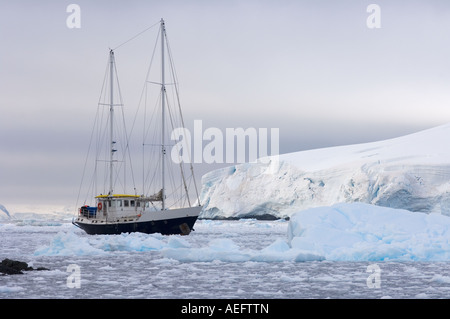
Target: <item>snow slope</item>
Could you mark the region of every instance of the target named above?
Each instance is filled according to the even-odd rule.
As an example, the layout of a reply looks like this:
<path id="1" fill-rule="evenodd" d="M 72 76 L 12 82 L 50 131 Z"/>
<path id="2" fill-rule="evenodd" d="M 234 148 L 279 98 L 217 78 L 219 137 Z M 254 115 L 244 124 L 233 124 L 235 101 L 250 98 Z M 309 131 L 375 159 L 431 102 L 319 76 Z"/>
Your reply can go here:
<path id="1" fill-rule="evenodd" d="M 311 150 L 280 155 L 277 161 L 273 156 L 269 165 L 260 162 L 241 164 L 213 171 L 203 176 L 201 200 L 204 206 L 201 218 L 257 217 L 269 214 L 276 217 L 288 217 L 297 211 L 314 207 L 327 206 L 343 202 L 362 202 L 386 207 L 399 208 L 415 212 L 438 213 L 450 216 L 450 123 L 441 126 L 393 139 L 369 143 Z"/>

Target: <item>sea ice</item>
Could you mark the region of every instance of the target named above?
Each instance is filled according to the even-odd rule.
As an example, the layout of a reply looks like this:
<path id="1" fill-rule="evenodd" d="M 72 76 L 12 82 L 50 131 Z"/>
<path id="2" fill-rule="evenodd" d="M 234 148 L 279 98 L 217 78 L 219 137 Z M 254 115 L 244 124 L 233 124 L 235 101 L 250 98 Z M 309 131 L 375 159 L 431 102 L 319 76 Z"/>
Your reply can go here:
<path id="1" fill-rule="evenodd" d="M 0 299 L 25 298 L 37 299 L 58 298 L 181 298 L 185 299 L 206 298 L 368 298 L 448 298 L 450 264 L 448 259 L 441 262 L 389 261 L 375 262 L 381 269 L 381 289 L 372 289 L 367 286 L 367 279 L 370 274 L 365 270 L 374 262 L 316 261 L 299 263 L 294 261 L 306 260 L 307 253 L 315 260 L 325 257 L 312 250 L 301 250 L 291 246 L 291 242 L 287 237 L 289 221 L 274 221 L 236 220 L 230 221 L 198 220 L 194 231 L 188 236 L 163 236 L 158 234 L 88 235 L 68 222 L 58 226 L 29 225 L 21 226 L 11 222 L 3 223 L 0 232 L 2 256 L 25 261 L 30 265 L 47 267 L 49 271 L 37 272 L 18 277 L 6 276 L 0 278 Z M 440 228 L 430 222 L 422 230 L 437 245 L 439 251 L 448 250 L 447 223 L 440 223 Z M 67 286 L 68 267 L 74 264 L 79 265 L 81 272 L 81 289 L 73 289 Z M 345 224 L 345 218 L 338 218 L 334 225 L 361 227 L 366 219 Z M 306 237 L 308 232 L 299 219 L 296 224 Z M 378 238 L 369 236 L 366 240 L 370 243 Z M 397 222 L 404 223 L 402 216 L 410 216 L 401 214 Z M 197 260 L 212 260 L 203 262 L 194 262 Z M 388 237 L 387 229 L 383 236 Z M 224 261 L 236 258 L 233 262 Z M 142 246 L 137 242 L 146 242 Z M 405 235 L 406 240 L 412 236 Z M 189 260 L 189 254 L 194 257 Z"/>
<path id="2" fill-rule="evenodd" d="M 167 246 L 183 246 L 182 241 L 171 239 L 169 245 L 162 240 L 164 237 L 160 234 L 126 233 L 118 235 L 86 236 L 80 236 L 77 232 L 70 231 L 68 232 L 59 232 L 53 239 L 50 245 L 38 248 L 35 252 L 36 256 L 44 255 L 51 256 L 71 256 L 94 255 L 102 255 L 109 252 L 124 251 L 145 251 L 160 250 Z"/>
<path id="3" fill-rule="evenodd" d="M 210 262 L 214 261 L 235 262 L 245 262 L 249 261 L 262 262 L 293 261 L 302 261 L 323 260 L 323 257 L 313 253 L 290 248 L 285 240 L 279 239 L 267 247 L 259 250 L 255 249 L 242 248 L 229 238 L 219 238 L 213 239 L 199 247 L 192 247 L 188 241 L 179 236 L 163 236 L 159 234 L 150 234 L 134 233 L 117 235 L 81 236 L 74 232 L 59 232 L 53 239 L 49 245 L 36 249 L 34 256 L 68 256 L 103 255 L 120 251 L 160 251 L 165 258 L 174 259 L 183 262 Z"/>

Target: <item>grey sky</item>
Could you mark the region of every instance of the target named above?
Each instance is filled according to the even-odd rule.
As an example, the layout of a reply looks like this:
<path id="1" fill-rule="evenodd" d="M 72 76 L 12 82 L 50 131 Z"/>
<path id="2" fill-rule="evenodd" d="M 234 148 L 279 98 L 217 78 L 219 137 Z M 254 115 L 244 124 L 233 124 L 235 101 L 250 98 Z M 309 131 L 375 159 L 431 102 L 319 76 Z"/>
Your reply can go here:
<path id="1" fill-rule="evenodd" d="M 397 136 L 448 122 L 450 118 L 450 3 L 446 1 L 350 1 L 113 1 L 1 1 L 0 6 L 0 115 L 0 200 L 11 212 L 43 206 L 50 207 L 74 206 L 77 194 L 91 130 L 103 79 L 109 48 L 113 48 L 164 17 L 179 77 L 182 101 L 187 124 L 202 118 L 204 127 L 280 127 L 280 153 L 314 148 L 371 141 Z M 125 104 L 131 115 L 138 101 L 153 40 L 146 42 L 145 34 L 115 51 Z M 81 29 L 68 29 L 66 8 L 71 2 L 81 6 Z M 381 29 L 368 29 L 366 6 L 376 2 L 381 8 Z M 199 176 L 213 167 L 198 167 Z"/>

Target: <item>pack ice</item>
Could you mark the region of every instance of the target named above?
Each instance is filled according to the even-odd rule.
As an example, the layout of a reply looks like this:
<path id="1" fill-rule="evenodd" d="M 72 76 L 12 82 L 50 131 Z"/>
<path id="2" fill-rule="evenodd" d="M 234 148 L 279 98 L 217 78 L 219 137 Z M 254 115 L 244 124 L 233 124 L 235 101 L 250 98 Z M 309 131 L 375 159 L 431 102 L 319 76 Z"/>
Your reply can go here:
<path id="1" fill-rule="evenodd" d="M 201 200 L 204 206 L 201 218 L 244 218 L 270 215 L 281 218 L 290 217 L 294 212 L 315 207 L 329 206 L 338 203 L 360 202 L 386 207 L 405 209 L 413 212 L 436 213 L 450 216 L 450 123 L 441 126 L 397 138 L 376 142 L 303 151 L 272 157 L 270 161 L 241 164 L 213 171 L 203 176 Z"/>

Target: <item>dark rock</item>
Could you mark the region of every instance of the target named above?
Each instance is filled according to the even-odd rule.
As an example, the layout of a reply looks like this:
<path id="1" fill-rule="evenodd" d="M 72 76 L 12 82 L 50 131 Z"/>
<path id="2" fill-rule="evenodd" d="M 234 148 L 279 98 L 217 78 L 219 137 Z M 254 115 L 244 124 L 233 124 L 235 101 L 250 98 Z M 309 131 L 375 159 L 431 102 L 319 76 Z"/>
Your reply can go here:
<path id="1" fill-rule="evenodd" d="M 39 267 L 35 270 L 39 271 L 46 270 L 50 270 L 50 269 L 43 267 Z"/>
<path id="2" fill-rule="evenodd" d="M 23 272 L 10 267 L 4 266 L 5 265 L 0 265 L 0 273 L 6 275 L 19 274 L 23 274 Z"/>
<path id="3" fill-rule="evenodd" d="M 34 270 L 32 267 L 28 266 L 28 264 L 24 262 L 13 260 L 7 259 L 7 258 L 3 260 L 2 261 L 0 265 L 0 273 L 8 275 L 17 274 L 23 274 L 23 271 L 29 271 Z M 40 267 L 36 270 L 50 270 L 43 267 Z"/>

